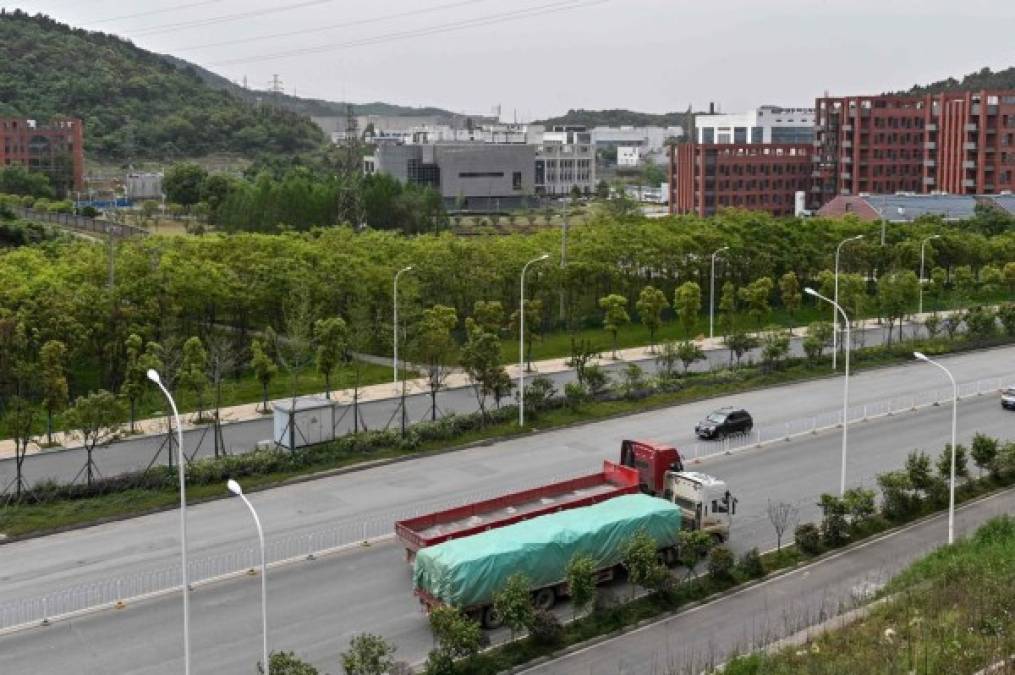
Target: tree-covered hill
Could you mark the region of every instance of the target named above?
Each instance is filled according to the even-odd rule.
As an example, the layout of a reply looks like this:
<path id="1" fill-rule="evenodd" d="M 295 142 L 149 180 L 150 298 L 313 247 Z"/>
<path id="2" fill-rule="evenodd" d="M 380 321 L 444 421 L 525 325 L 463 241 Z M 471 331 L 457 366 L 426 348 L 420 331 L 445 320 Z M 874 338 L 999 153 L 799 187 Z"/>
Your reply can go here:
<path id="1" fill-rule="evenodd" d="M 640 112 L 622 109 L 598 110 L 572 109 L 565 114 L 537 122 L 546 126 L 561 125 L 581 125 L 589 127 L 602 126 L 620 126 L 624 125 L 639 126 L 681 126 L 688 129 L 687 112 L 673 112 L 658 114 Z"/>
<path id="2" fill-rule="evenodd" d="M 925 85 L 915 85 L 904 94 L 919 95 L 933 94 L 955 90 L 1015 89 L 1015 66 L 994 72 L 986 66 L 979 71 L 965 75 L 961 80 L 952 77 Z"/>
<path id="3" fill-rule="evenodd" d="M 271 96 L 272 102 L 290 111 L 312 116 L 345 116 L 347 103 L 343 102 L 312 98 L 305 98 L 282 93 L 278 94 L 255 88 L 245 88 L 218 74 L 172 55 L 161 55 L 168 61 L 183 70 L 192 70 L 211 87 L 227 91 L 251 103 Z M 353 103 L 355 113 L 359 115 L 421 116 L 453 116 L 454 112 L 434 107 L 412 107 L 382 102 Z"/>
<path id="4" fill-rule="evenodd" d="M 86 153 L 105 159 L 147 159 L 170 160 L 222 152 L 239 153 L 247 156 L 296 153 L 316 148 L 324 142 L 323 134 L 308 117 L 274 107 L 253 105 L 233 94 L 208 85 L 193 69 L 180 69 L 162 57 L 112 35 L 72 28 L 42 15 L 31 16 L 19 10 L 0 10 L 0 116 L 15 115 L 43 120 L 60 115 L 79 117 L 85 121 Z"/>

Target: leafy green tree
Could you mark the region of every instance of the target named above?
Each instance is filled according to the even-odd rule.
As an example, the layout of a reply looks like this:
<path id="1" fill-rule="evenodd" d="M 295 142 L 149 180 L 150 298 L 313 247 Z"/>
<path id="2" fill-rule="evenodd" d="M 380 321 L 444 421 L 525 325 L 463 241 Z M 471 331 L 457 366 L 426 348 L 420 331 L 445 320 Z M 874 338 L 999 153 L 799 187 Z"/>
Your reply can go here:
<path id="1" fill-rule="evenodd" d="M 779 279 L 780 297 L 783 305 L 791 317 L 795 315 L 801 304 L 802 298 L 799 281 L 794 271 L 788 271 Z"/>
<path id="2" fill-rule="evenodd" d="M 982 292 L 988 296 L 996 294 L 1000 289 L 1000 287 L 1004 281 L 1004 277 L 1001 269 L 994 265 L 989 264 L 982 267 L 980 271 L 980 280 Z"/>
<path id="3" fill-rule="evenodd" d="M 708 573 L 711 579 L 718 582 L 730 582 L 733 578 L 733 570 L 735 566 L 735 559 L 730 549 L 725 546 L 720 545 L 715 547 L 709 552 L 708 561 Z"/>
<path id="4" fill-rule="evenodd" d="M 254 372 L 256 378 L 261 385 L 262 389 L 262 398 L 261 411 L 267 413 L 269 410 L 268 406 L 269 388 L 271 383 L 278 371 L 278 367 L 269 355 L 263 345 L 261 339 L 253 338 L 251 345 L 251 360 L 250 365 Z"/>
<path id="5" fill-rule="evenodd" d="M 597 198 L 601 200 L 606 200 L 609 198 L 610 192 L 609 184 L 605 180 L 601 180 L 597 183 L 595 193 Z"/>
<path id="6" fill-rule="evenodd" d="M 743 332 L 735 332 L 724 337 L 724 342 L 730 353 L 730 363 L 733 364 L 733 357 L 736 356 L 736 366 L 740 366 L 743 355 L 759 346 L 759 341 L 757 337 Z"/>
<path id="7" fill-rule="evenodd" d="M 269 653 L 269 670 L 272 675 L 319 675 L 318 669 L 298 657 L 292 652 L 281 651 Z M 260 675 L 264 675 L 264 668 L 259 661 L 257 667 L 257 671 Z"/>
<path id="8" fill-rule="evenodd" d="M 1003 267 L 1002 272 L 1003 281 L 1009 293 L 1015 292 L 1015 261 L 1011 262 L 1006 262 Z"/>
<path id="9" fill-rule="evenodd" d="M 655 361 L 657 366 L 659 378 L 665 379 L 672 379 L 675 374 L 676 365 L 679 360 L 679 344 L 674 341 L 666 341 L 661 346 Z"/>
<path id="10" fill-rule="evenodd" d="M 604 312 L 603 324 L 605 329 L 611 333 L 613 342 L 613 358 L 617 359 L 618 339 L 618 333 L 621 328 L 631 322 L 630 317 L 626 309 L 627 303 L 627 298 L 622 295 L 616 294 L 612 294 L 599 299 L 599 306 Z"/>
<path id="11" fill-rule="evenodd" d="M 14 484 L 15 500 L 19 502 L 28 487 L 23 476 L 23 466 L 32 437 L 35 421 L 36 411 L 29 400 L 19 395 L 15 395 L 7 399 L 3 419 L 5 429 L 15 442 L 15 477 Z"/>
<path id="12" fill-rule="evenodd" d="M 953 280 L 955 288 L 962 301 L 967 302 L 971 301 L 975 294 L 977 282 L 975 275 L 969 265 L 960 265 L 955 268 L 953 272 Z"/>
<path id="13" fill-rule="evenodd" d="M 454 660 L 463 658 L 476 654 L 480 649 L 482 642 L 482 633 L 479 624 L 467 618 L 457 609 L 451 606 L 442 606 L 432 609 L 429 616 L 430 626 L 435 640 L 438 644 L 438 651 Z"/>
<path id="14" fill-rule="evenodd" d="M 718 306 L 720 331 L 724 335 L 728 335 L 733 332 L 735 324 L 735 316 L 737 308 L 737 290 L 733 282 L 727 281 L 723 285 Z"/>
<path id="15" fill-rule="evenodd" d="M 71 408 L 64 414 L 64 422 L 68 429 L 75 431 L 80 435 L 86 454 L 86 465 L 84 469 L 87 485 L 92 485 L 95 468 L 93 453 L 95 448 L 112 440 L 118 434 L 124 413 L 121 403 L 112 393 L 101 389 L 90 394 L 78 397 Z"/>
<path id="16" fill-rule="evenodd" d="M 165 173 L 163 180 L 163 187 L 168 201 L 187 206 L 191 206 L 201 201 L 201 197 L 208 174 L 201 166 L 190 162 L 183 162 L 172 165 Z"/>
<path id="17" fill-rule="evenodd" d="M 457 314 L 453 308 L 437 304 L 423 311 L 416 335 L 410 350 L 414 357 L 425 367 L 431 400 L 431 420 L 437 420 L 437 394 L 444 384 L 451 369 L 451 363 L 457 347 L 451 334 L 458 322 Z"/>
<path id="18" fill-rule="evenodd" d="M 686 375 L 691 365 L 696 362 L 705 360 L 706 356 L 703 350 L 696 343 L 689 340 L 681 341 L 677 346 L 677 357 L 682 363 L 684 375 Z"/>
<path id="19" fill-rule="evenodd" d="M 142 359 L 143 339 L 135 333 L 131 333 L 125 342 L 126 352 L 126 364 L 123 383 L 120 392 L 129 401 L 129 433 L 135 433 L 136 404 L 146 392 L 147 371 L 143 368 Z"/>
<path id="20" fill-rule="evenodd" d="M 49 177 L 45 173 L 34 172 L 16 165 L 0 167 L 0 194 L 19 195 L 42 198 L 50 198 L 54 196 L 54 192 L 51 186 Z"/>
<path id="21" fill-rule="evenodd" d="M 340 654 L 340 661 L 346 675 L 386 675 L 394 665 L 393 654 L 397 649 L 381 636 L 368 633 L 364 633 L 353 636 L 348 649 Z"/>
<path id="22" fill-rule="evenodd" d="M 197 419 L 202 420 L 204 416 L 204 396 L 208 386 L 207 368 L 208 366 L 207 353 L 200 339 L 196 336 L 187 339 L 183 346 L 182 358 L 177 377 L 177 381 L 180 386 L 191 391 L 195 396 L 197 411 Z"/>
<path id="23" fill-rule="evenodd" d="M 934 479 L 931 469 L 931 461 L 929 456 L 923 452 L 913 451 L 907 457 L 905 465 L 905 471 L 908 477 L 910 483 L 914 489 L 927 492 L 933 488 L 934 484 Z"/>
<path id="24" fill-rule="evenodd" d="M 692 281 L 687 281 L 679 286 L 675 291 L 674 298 L 674 307 L 686 337 L 690 338 L 701 308 L 701 291 L 699 285 Z"/>
<path id="25" fill-rule="evenodd" d="M 489 395 L 493 394 L 503 385 L 504 379 L 501 351 L 501 342 L 498 336 L 485 330 L 470 317 L 466 321 L 467 340 L 460 353 L 459 363 L 465 371 L 473 387 L 483 420 L 487 417 L 486 401 Z"/>
<path id="26" fill-rule="evenodd" d="M 503 327 L 504 321 L 504 311 L 502 303 L 498 301 L 481 301 L 474 302 L 473 317 L 474 321 L 485 331 L 497 335 L 499 335 Z"/>
<path id="27" fill-rule="evenodd" d="M 623 547 L 622 559 L 624 566 L 628 573 L 628 577 L 633 586 L 640 586 L 648 590 L 655 590 L 662 582 L 662 576 L 668 576 L 668 570 L 658 561 L 656 541 L 644 530 L 639 530 L 627 540 Z"/>
<path id="28" fill-rule="evenodd" d="M 708 533 L 698 530 L 682 530 L 678 536 L 678 562 L 687 569 L 687 579 L 692 575 L 696 566 L 708 557 L 709 552 L 714 545 L 713 539 Z"/>
<path id="29" fill-rule="evenodd" d="M 509 628 L 511 632 L 511 640 L 514 641 L 516 634 L 531 625 L 534 613 L 534 609 L 530 592 L 531 582 L 525 574 L 517 573 L 509 577 L 504 587 L 495 592 L 493 597 L 495 610 Z"/>
<path id="30" fill-rule="evenodd" d="M 773 281 L 768 277 L 760 277 L 750 284 L 738 290 L 739 299 L 746 303 L 748 307 L 748 312 L 760 329 L 771 311 L 769 301 L 773 288 Z"/>
<path id="31" fill-rule="evenodd" d="M 47 445 L 53 446 L 53 417 L 55 413 L 64 409 L 68 401 L 68 384 L 66 374 L 66 365 L 67 349 L 63 342 L 56 340 L 49 340 L 41 348 L 39 354 L 39 361 L 42 386 L 42 403 L 47 415 Z"/>
<path id="32" fill-rule="evenodd" d="M 531 372 L 532 356 L 532 342 L 540 338 L 540 329 L 543 313 L 543 300 L 537 299 L 527 299 L 525 303 L 525 352 L 526 370 Z M 511 329 L 517 338 L 520 326 L 518 308 L 511 313 L 510 321 Z"/>
<path id="33" fill-rule="evenodd" d="M 997 331 L 996 315 L 993 309 L 988 307 L 974 307 L 967 312 L 964 318 L 970 337 L 984 340 L 988 340 L 996 335 Z"/>
<path id="34" fill-rule="evenodd" d="M 911 271 L 906 271 L 882 276 L 878 282 L 878 298 L 879 308 L 888 323 L 888 342 L 890 343 L 894 322 L 899 321 L 899 339 L 902 340 L 902 319 L 911 310 L 918 300 L 919 290 L 919 282 L 915 274 Z"/>
<path id="35" fill-rule="evenodd" d="M 650 351 L 654 351 L 656 342 L 655 337 L 658 330 L 662 323 L 662 312 L 668 305 L 665 293 L 651 285 L 643 288 L 640 293 L 636 306 L 641 322 L 648 328 L 650 335 Z"/>
<path id="36" fill-rule="evenodd" d="M 1005 333 L 1009 337 L 1015 337 L 1015 304 L 1011 303 L 1003 303 L 998 309 L 997 314 Z"/>
<path id="37" fill-rule="evenodd" d="M 577 553 L 569 560 L 566 570 L 566 579 L 572 606 L 572 618 L 576 618 L 579 613 L 594 602 L 597 588 L 597 573 L 594 560 L 588 555 Z"/>
<path id="38" fill-rule="evenodd" d="M 979 469 L 981 477 L 985 470 L 990 470 L 998 454 L 999 446 L 998 440 L 977 432 L 972 439 L 970 454 L 974 462 Z"/>
<path id="39" fill-rule="evenodd" d="M 326 397 L 330 399 L 332 374 L 343 360 L 348 346 L 348 329 L 345 321 L 340 317 L 329 317 L 331 318 L 317 320 L 314 325 L 314 340 L 316 347 L 316 365 L 318 370 L 325 378 Z"/>
<path id="40" fill-rule="evenodd" d="M 766 366 L 773 369 L 777 369 L 781 361 L 788 355 L 790 348 L 790 336 L 789 332 L 778 326 L 772 326 L 761 336 L 762 359 Z"/>
<path id="41" fill-rule="evenodd" d="M 951 475 L 951 461 L 952 457 L 951 444 L 947 443 L 938 457 L 936 467 L 939 477 L 944 480 L 949 480 Z M 969 474 L 968 468 L 967 449 L 961 444 L 957 444 L 955 454 L 955 475 L 957 479 L 968 478 Z"/>

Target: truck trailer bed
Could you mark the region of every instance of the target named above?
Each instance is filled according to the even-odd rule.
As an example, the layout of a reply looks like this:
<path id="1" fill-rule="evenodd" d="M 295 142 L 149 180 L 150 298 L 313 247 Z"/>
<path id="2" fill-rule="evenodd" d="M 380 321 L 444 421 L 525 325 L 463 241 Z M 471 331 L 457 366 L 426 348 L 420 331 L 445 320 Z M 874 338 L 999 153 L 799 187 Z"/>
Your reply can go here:
<path id="1" fill-rule="evenodd" d="M 446 541 L 501 527 L 542 515 L 595 504 L 620 495 L 639 493 L 637 470 L 605 461 L 601 472 L 505 495 L 495 498 L 396 522 L 395 527 L 396 534 L 405 547 L 410 561 L 419 549 Z"/>

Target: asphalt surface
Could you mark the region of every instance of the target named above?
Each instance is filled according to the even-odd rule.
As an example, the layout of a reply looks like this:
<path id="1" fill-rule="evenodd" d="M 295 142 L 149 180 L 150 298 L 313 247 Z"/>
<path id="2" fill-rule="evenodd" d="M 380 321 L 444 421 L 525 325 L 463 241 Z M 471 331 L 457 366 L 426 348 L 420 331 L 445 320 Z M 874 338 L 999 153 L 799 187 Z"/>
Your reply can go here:
<path id="1" fill-rule="evenodd" d="M 130 438 L 96 449 L 93 454 L 94 465 L 100 476 L 111 476 L 144 469 L 152 464 L 166 464 L 169 460 L 169 447 L 166 435 Z M 48 480 L 60 482 L 83 481 L 82 470 L 87 460 L 82 448 L 60 448 L 30 455 L 26 458 L 23 468 L 25 479 L 29 485 Z M 263 441 L 270 441 L 273 436 L 273 418 L 269 415 L 260 419 L 223 424 L 224 449 L 231 454 L 247 452 Z M 396 397 L 362 403 L 359 407 L 360 429 L 398 428 L 401 422 L 400 400 Z M 472 387 L 460 387 L 439 392 L 437 402 L 438 414 L 469 413 L 479 410 L 477 400 Z M 210 426 L 184 431 L 184 448 L 189 457 L 210 457 L 214 451 L 214 438 Z M 428 395 L 418 394 L 406 398 L 406 418 L 408 424 L 431 419 L 431 402 Z M 335 435 L 352 432 L 354 415 L 352 405 L 336 407 Z M 728 349 L 707 352 L 707 360 L 693 365 L 691 371 L 707 371 L 711 366 L 729 364 Z M 15 479 L 15 461 L 11 459 L 0 460 L 0 493 Z M 562 392 L 564 384 L 575 379 L 572 371 L 547 375 Z M 865 331 L 864 341 L 868 345 L 881 344 L 884 330 L 876 328 Z M 603 367 L 617 378 L 627 363 L 612 363 L 604 357 Z M 654 373 L 657 368 L 654 360 L 636 362 L 648 373 Z M 793 339 L 790 351 L 795 355 L 803 354 L 800 339 Z M 760 358 L 756 350 L 744 357 L 745 361 Z M 915 328 L 907 324 L 906 335 Z"/>
<path id="2" fill-rule="evenodd" d="M 615 458 L 622 438 L 645 437 L 686 446 L 694 423 L 718 402 L 690 404 L 256 493 L 251 496 L 269 537 L 305 533 L 337 523 L 391 522 L 395 509 L 427 509 L 438 500 L 461 500 L 594 470 L 604 458 Z M 403 553 L 392 541 L 278 568 L 269 572 L 271 646 L 295 650 L 326 670 L 338 672 L 337 656 L 356 632 L 377 632 L 396 642 L 400 658 L 416 662 L 432 646 L 428 626 L 413 599 Z M 178 594 L 0 638 L 0 673 L 175 673 L 181 671 L 181 618 Z M 2 546 L 5 563 L 0 570 L 0 603 L 154 567 L 178 564 L 177 513 L 168 512 Z M 775 536 L 764 514 L 768 498 L 798 504 L 802 521 L 816 518 L 819 493 L 838 490 L 840 435 L 834 431 L 703 461 L 699 468 L 726 480 L 740 500 L 730 543 L 736 551 L 774 546 Z M 192 606 L 195 673 L 248 673 L 259 653 L 259 583 L 253 576 L 195 589 Z M 911 448 L 925 448 L 937 455 L 951 429 L 948 405 L 851 426 L 848 484 L 873 486 L 876 473 L 901 466 Z M 761 423 L 833 410 L 841 403 L 841 379 L 835 378 L 747 393 L 726 400 L 750 408 Z M 218 501 L 189 509 L 191 558 L 254 543 L 248 514 L 237 501 Z M 917 363 L 857 374 L 851 382 L 854 404 L 941 387 L 941 373 Z M 1001 410 L 995 395 L 963 401 L 959 411 L 959 437 L 966 441 L 977 431 L 1011 438 L 1015 418 Z M 945 361 L 963 381 L 1005 374 L 1015 347 L 951 357 Z"/>
<path id="3" fill-rule="evenodd" d="M 666 675 L 689 672 L 698 673 L 828 619 L 863 602 L 893 576 L 946 541 L 947 515 L 941 515 L 846 551 L 662 621 L 524 671 L 528 675 Z M 992 517 L 1015 512 L 1015 491 L 1010 491 L 956 509 L 956 537 L 965 536 Z"/>

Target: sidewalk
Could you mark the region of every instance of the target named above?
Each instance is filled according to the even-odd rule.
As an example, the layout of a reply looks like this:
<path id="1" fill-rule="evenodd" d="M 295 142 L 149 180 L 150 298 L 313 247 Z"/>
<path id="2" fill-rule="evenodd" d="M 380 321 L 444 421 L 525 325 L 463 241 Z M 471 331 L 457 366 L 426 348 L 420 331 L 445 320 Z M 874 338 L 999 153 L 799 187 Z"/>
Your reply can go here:
<path id="1" fill-rule="evenodd" d="M 644 346 L 618 350 L 617 359 L 613 359 L 609 350 L 602 352 L 596 361 L 602 364 L 611 364 L 652 360 L 657 357 L 657 353 Z M 266 415 L 260 411 L 260 402 L 255 402 L 220 408 L 220 417 L 223 422 L 230 423 L 259 419 Z M 49 450 L 80 447 L 82 442 L 76 433 L 54 432 L 53 437 L 55 448 L 44 448 L 40 446 L 45 439 L 45 435 L 35 436 L 27 454 L 35 454 Z M 359 403 L 396 398 L 401 395 L 401 385 L 396 386 L 391 382 L 360 387 L 359 394 Z M 569 356 L 533 362 L 532 369 L 526 376 L 530 378 L 540 374 L 551 374 L 570 370 Z M 123 437 L 135 437 L 165 434 L 169 428 L 166 416 L 139 420 L 135 421 L 136 435 Z M 425 377 L 405 380 L 406 395 L 425 394 L 430 391 Z M 446 378 L 443 389 L 452 389 L 470 386 L 469 379 L 464 372 L 454 371 Z M 708 338 L 700 337 L 694 341 L 706 352 L 722 351 L 726 349 L 722 337 Z M 332 400 L 344 404 L 352 404 L 354 395 L 353 389 L 331 391 Z M 11 439 L 0 440 L 0 460 L 13 458 L 15 454 L 14 444 Z M 183 430 L 207 426 L 193 423 L 194 414 L 186 414 L 181 416 Z M 505 367 L 512 380 L 519 378 L 519 368 L 516 363 Z M 806 335 L 806 327 L 790 328 L 791 335 L 798 338 Z M 880 326 L 875 319 L 862 321 L 861 330 Z M 910 321 L 921 323 L 930 313 L 912 316 Z M 287 401 L 288 397 L 269 401 L 269 410 L 276 401 Z M 308 396 L 324 396 L 324 391 L 316 394 L 303 394 L 300 398 Z M 371 357 L 372 361 L 382 357 Z"/>

